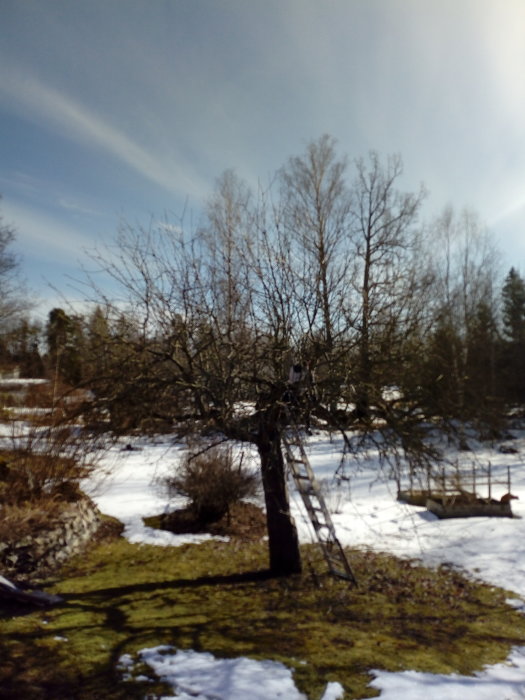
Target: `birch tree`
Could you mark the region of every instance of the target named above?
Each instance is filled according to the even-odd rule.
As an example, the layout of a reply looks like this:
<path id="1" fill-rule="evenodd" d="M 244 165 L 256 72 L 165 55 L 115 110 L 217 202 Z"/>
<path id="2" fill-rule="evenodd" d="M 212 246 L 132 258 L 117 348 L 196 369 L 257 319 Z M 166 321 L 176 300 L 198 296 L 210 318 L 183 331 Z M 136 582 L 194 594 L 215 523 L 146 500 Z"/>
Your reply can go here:
<path id="1" fill-rule="evenodd" d="M 399 182 L 403 171 L 401 158 L 396 155 L 387 158 L 386 163 L 382 163 L 377 153 L 371 152 L 368 161 L 360 159 L 355 162 L 356 172 L 354 181 L 350 239 L 351 255 L 357 263 L 357 272 L 354 278 L 354 299 L 357 308 L 355 326 L 358 337 L 357 369 L 355 373 L 356 391 L 356 415 L 365 420 L 369 415 L 371 400 L 377 401 L 382 384 L 390 379 L 385 369 L 394 365 L 393 354 L 399 353 L 412 329 L 416 328 L 424 308 L 421 293 L 426 284 L 426 274 L 417 255 L 419 248 L 418 214 L 425 194 L 423 187 L 416 194 L 399 190 Z"/>

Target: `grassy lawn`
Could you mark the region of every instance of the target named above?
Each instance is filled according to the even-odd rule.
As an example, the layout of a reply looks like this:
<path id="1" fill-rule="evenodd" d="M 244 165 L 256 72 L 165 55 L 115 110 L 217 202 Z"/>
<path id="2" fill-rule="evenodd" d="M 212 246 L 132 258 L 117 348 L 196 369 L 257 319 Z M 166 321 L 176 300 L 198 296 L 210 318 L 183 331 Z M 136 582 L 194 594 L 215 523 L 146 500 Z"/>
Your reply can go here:
<path id="1" fill-rule="evenodd" d="M 280 661 L 294 670 L 297 686 L 312 700 L 319 698 L 328 681 L 339 681 L 346 689 L 346 698 L 373 697 L 377 693 L 367 687 L 370 669 L 413 669 L 435 672 L 468 674 L 487 664 L 503 661 L 513 645 L 525 645 L 525 618 L 505 604 L 506 592 L 474 583 L 449 570 L 430 571 L 409 562 L 366 552 L 351 552 L 351 561 L 360 585 L 355 589 L 322 573 L 317 581 L 307 572 L 301 577 L 271 579 L 267 572 L 266 544 L 235 541 L 167 548 L 130 544 L 111 527 L 84 555 L 75 558 L 51 580 L 45 581 L 46 589 L 63 596 L 64 603 L 54 608 L 14 612 L 12 605 L 1 604 L 0 673 L 0 698 L 69 700 L 155 698 L 167 692 L 157 681 L 149 682 L 135 678 L 149 672 L 138 664 L 131 679 L 124 680 L 117 661 L 125 652 L 135 657 L 141 648 L 162 645 L 210 652 L 219 657 L 247 656 Z"/>

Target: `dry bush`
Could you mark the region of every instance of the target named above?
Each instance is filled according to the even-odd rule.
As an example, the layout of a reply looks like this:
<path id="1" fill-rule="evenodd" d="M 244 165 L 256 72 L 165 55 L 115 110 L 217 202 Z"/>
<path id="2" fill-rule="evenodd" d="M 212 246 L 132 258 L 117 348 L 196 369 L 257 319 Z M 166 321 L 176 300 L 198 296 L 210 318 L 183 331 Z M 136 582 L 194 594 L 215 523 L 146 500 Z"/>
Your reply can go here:
<path id="1" fill-rule="evenodd" d="M 25 539 L 49 529 L 67 504 L 83 498 L 82 481 L 97 472 L 96 481 L 90 478 L 90 487 L 100 482 L 104 475 L 99 465 L 107 439 L 105 435 L 94 435 L 64 418 L 64 411 L 48 410 L 49 415 L 42 416 L 43 407 L 52 405 L 48 384 L 34 384 L 28 393 L 23 411 L 24 420 L 9 419 L 4 415 L 0 427 L 0 554 L 9 544 L 19 543 Z"/>
<path id="2" fill-rule="evenodd" d="M 167 477 L 163 480 L 169 496 L 182 495 L 188 498 L 196 519 L 202 522 L 214 522 L 228 514 L 231 506 L 244 498 L 257 494 L 258 482 L 256 474 L 248 471 L 243 465 L 242 455 L 237 461 L 234 457 L 232 450 L 223 446 L 212 446 L 192 449 L 185 458 L 175 474 Z"/>
<path id="3" fill-rule="evenodd" d="M 101 451 L 92 440 L 70 427 L 41 427 L 13 421 L 11 436 L 0 441 L 0 553 L 12 544 L 20 544 L 25 540 L 50 529 L 67 505 L 84 497 L 81 488 L 82 480 L 99 468 L 98 461 Z M 103 478 L 101 470 L 96 478 Z"/>
<path id="4" fill-rule="evenodd" d="M 18 543 L 25 538 L 50 529 L 56 521 L 57 515 L 57 502 L 55 498 L 41 498 L 38 503 L 29 508 L 26 502 L 22 505 L 12 504 L 4 505 L 1 510 L 0 525 L 0 548 Z"/>
<path id="5" fill-rule="evenodd" d="M 63 457 L 52 453 L 42 454 L 33 454 L 25 449 L 4 450 L 0 454 L 0 498 L 4 504 L 20 504 L 34 501 L 46 496 L 61 495 L 65 497 L 72 496 L 77 492 L 77 484 L 85 472 L 77 466 L 71 458 Z"/>
<path id="6" fill-rule="evenodd" d="M 73 420 L 80 415 L 90 403 L 92 399 L 90 392 L 86 390 L 72 387 L 60 380 L 56 380 L 28 385 L 24 404 L 33 421 L 41 425 L 55 425 Z M 33 414 L 28 410 L 33 408 Z"/>
<path id="7" fill-rule="evenodd" d="M 61 380 L 49 381 L 33 383 L 28 384 L 26 391 L 25 405 L 32 408 L 37 407 L 51 409 L 57 404 L 57 397 L 62 397 L 68 388 Z"/>
<path id="8" fill-rule="evenodd" d="M 54 500 L 67 501 L 76 500 L 80 495 L 80 482 L 97 469 L 97 453 L 100 447 L 93 439 L 74 426 L 38 426 L 25 423 L 12 422 L 10 437 L 2 440 L 2 449 L 0 449 L 0 505 L 30 505 L 43 500 Z"/>

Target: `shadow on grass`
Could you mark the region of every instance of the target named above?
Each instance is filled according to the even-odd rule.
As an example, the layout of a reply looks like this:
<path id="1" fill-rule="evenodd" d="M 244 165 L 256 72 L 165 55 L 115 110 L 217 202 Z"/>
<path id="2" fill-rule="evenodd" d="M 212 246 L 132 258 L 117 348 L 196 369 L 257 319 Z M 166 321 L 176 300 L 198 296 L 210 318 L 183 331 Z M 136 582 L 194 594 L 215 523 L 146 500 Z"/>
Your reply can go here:
<path id="1" fill-rule="evenodd" d="M 32 611 L 18 607 L 19 618 L 0 604 L 2 627 L 0 641 L 0 698 L 74 700 L 133 700 L 140 697 L 168 694 L 154 678 L 145 685 L 135 677 L 125 683 L 118 662 L 124 653 L 136 658 L 139 649 L 161 645 L 206 652 L 225 657 L 247 656 L 279 660 L 293 669 L 298 688 L 309 697 L 320 697 L 328 679 L 342 682 L 351 697 L 372 697 L 378 693 L 369 687 L 369 668 L 392 670 L 411 668 L 439 673 L 469 673 L 485 664 L 502 661 L 511 646 L 525 645 L 525 621 L 505 604 L 505 594 L 473 583 L 452 572 L 427 570 L 405 561 L 369 553 L 355 553 L 353 560 L 361 586 L 356 591 L 340 581 L 321 576 L 318 588 L 308 576 L 274 578 L 268 569 L 263 547 L 214 543 L 170 552 L 118 542 L 75 562 L 56 586 L 64 602 L 48 610 Z M 148 669 L 138 668 L 137 674 L 148 676 Z"/>
<path id="2" fill-rule="evenodd" d="M 260 582 L 279 578 L 267 570 L 234 574 L 201 576 L 189 579 L 180 579 L 158 582 L 145 583 L 91 590 L 84 593 L 78 593 L 63 594 L 64 603 L 54 607 L 63 607 L 68 604 L 68 601 L 88 599 L 92 597 L 123 596 L 140 593 L 146 593 L 156 591 L 198 588 L 209 586 L 217 586 L 222 587 L 226 586 Z"/>
<path id="3" fill-rule="evenodd" d="M 122 654 L 145 643 L 161 643 L 168 638 L 172 641 L 179 617 L 186 634 L 191 637 L 192 648 L 199 649 L 201 645 L 201 636 L 213 621 L 208 618 L 198 619 L 200 612 L 192 619 L 190 611 L 184 609 L 166 616 L 164 625 L 157 618 L 153 624 L 131 622 L 128 610 L 129 600 L 163 601 L 163 605 L 169 607 L 177 591 L 242 586 L 264 582 L 272 577 L 269 569 L 235 574 L 201 576 L 193 578 L 141 583 L 95 589 L 78 593 L 71 591 L 62 595 L 63 602 L 48 608 L 30 606 L 14 602 L 0 601 L 0 620 L 13 622 L 18 617 L 17 629 L 0 636 L 0 698 L 31 700 L 119 700 L 150 697 L 157 686 L 159 696 L 166 694 L 166 688 L 152 678 L 145 682 L 124 682 L 117 666 Z M 85 671 L 79 662 L 83 653 L 94 658 Z M 98 638 L 100 648 L 97 654 L 86 648 Z M 73 635 L 81 640 L 71 640 Z"/>

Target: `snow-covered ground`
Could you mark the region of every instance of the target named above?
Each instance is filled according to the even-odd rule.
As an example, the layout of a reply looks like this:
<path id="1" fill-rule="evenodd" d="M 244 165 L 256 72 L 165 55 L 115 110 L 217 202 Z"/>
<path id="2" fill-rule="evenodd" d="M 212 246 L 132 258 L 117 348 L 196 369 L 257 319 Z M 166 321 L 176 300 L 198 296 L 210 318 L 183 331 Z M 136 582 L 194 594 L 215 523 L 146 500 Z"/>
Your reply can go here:
<path id="1" fill-rule="evenodd" d="M 512 493 L 520 498 L 512 503 L 516 518 L 476 518 L 439 520 L 424 509 L 397 502 L 395 482 L 381 478 L 377 458 L 372 454 L 357 463 L 349 461 L 345 468 L 347 480 L 335 481 L 334 473 L 340 463 L 342 444 L 323 435 L 309 437 L 307 448 L 313 468 L 321 484 L 341 541 L 345 545 L 362 546 L 420 560 L 429 565 L 445 563 L 460 567 L 479 579 L 508 589 L 516 594 L 513 605 L 525 610 L 520 597 L 525 598 L 525 437 L 520 437 L 512 442 L 517 454 L 506 454 L 480 445 L 473 451 L 453 455 L 468 469 L 473 460 L 482 465 L 491 464 L 494 481 L 505 481 L 509 465 L 512 477 Z M 168 505 L 156 482 L 180 459 L 183 449 L 166 439 L 157 441 L 137 440 L 131 450 L 114 447 L 104 460 L 111 474 L 92 494 L 103 512 L 118 517 L 125 525 L 124 535 L 132 541 L 160 545 L 175 545 L 203 540 L 202 536 L 179 536 L 145 527 L 141 518 L 162 512 Z M 270 661 L 263 663 L 247 659 L 216 660 L 210 655 L 159 647 L 141 651 L 141 659 L 173 686 L 173 698 L 200 700 L 243 700 L 250 698 L 293 700 L 304 698 L 295 687 L 290 671 L 280 664 Z M 515 648 L 505 663 L 490 667 L 472 677 L 444 676 L 408 671 L 401 673 L 374 672 L 373 687 L 380 689 L 382 700 L 454 700 L 506 700 L 525 699 L 525 648 Z M 291 506 L 302 541 L 312 541 L 312 533 L 298 496 L 291 488 Z M 336 700 L 342 696 L 342 688 L 333 682 L 327 686 L 323 700 Z M 508 490 L 504 484 L 493 487 L 493 496 L 499 498 Z M 129 670 L 132 660 L 124 656 L 121 660 L 121 672 Z M 244 457 L 258 462 L 247 446 Z"/>

